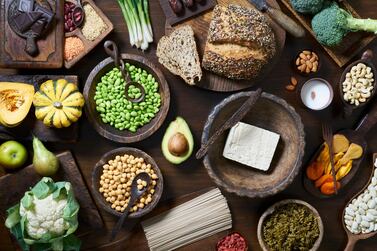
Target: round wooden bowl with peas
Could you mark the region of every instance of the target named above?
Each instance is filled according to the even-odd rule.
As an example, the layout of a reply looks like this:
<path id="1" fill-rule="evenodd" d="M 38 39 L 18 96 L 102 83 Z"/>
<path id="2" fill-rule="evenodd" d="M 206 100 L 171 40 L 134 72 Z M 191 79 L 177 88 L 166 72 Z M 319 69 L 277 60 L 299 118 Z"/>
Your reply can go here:
<path id="1" fill-rule="evenodd" d="M 104 154 L 95 166 L 92 172 L 92 185 L 93 195 L 97 203 L 106 211 L 111 214 L 119 217 L 123 215 L 124 211 L 127 206 L 127 201 L 130 197 L 131 191 L 131 185 L 134 177 L 140 172 L 147 172 L 151 177 L 151 182 L 148 189 L 144 194 L 132 207 L 128 216 L 130 218 L 139 218 L 151 212 L 156 206 L 161 197 L 163 189 L 163 177 L 161 172 L 153 158 L 146 153 L 136 148 L 122 147 L 124 148 L 118 148 Z"/>
<path id="2" fill-rule="evenodd" d="M 105 138 L 121 143 L 131 143 L 140 141 L 150 136 L 159 129 L 165 119 L 169 109 L 170 101 L 170 91 L 166 79 L 160 70 L 151 62 L 142 56 L 127 54 L 121 54 L 122 58 L 131 77 L 131 80 L 140 83 L 145 89 L 145 97 L 137 102 L 132 102 L 126 97 L 130 94 L 135 99 L 141 95 L 142 91 L 138 87 L 126 88 L 126 84 L 121 76 L 120 71 L 116 68 L 113 60 L 109 57 L 100 62 L 91 72 L 86 81 L 83 93 L 86 101 L 85 106 L 85 111 L 90 122 L 98 133 Z"/>

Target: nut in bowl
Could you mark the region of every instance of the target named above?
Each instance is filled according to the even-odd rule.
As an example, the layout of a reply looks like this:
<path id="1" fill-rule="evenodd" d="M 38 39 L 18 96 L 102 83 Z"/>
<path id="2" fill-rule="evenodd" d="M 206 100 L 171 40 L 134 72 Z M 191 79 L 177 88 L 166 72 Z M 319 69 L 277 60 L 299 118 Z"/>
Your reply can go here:
<path id="1" fill-rule="evenodd" d="M 307 49 L 304 50 L 299 52 L 296 56 L 293 61 L 293 67 L 295 71 L 302 75 L 306 76 L 310 74 L 314 74 L 318 72 L 320 68 L 320 60 L 317 53 L 311 50 Z"/>
<path id="2" fill-rule="evenodd" d="M 170 94 L 168 85 L 161 71 L 153 64 L 144 57 L 130 54 L 120 54 L 125 64 L 125 70 L 129 72 L 131 80 L 138 82 L 144 87 L 145 93 L 145 97 L 141 102 L 135 103 L 127 99 L 127 95 L 137 99 L 141 93 L 135 85 L 129 88 L 126 96 L 125 92 L 126 88 L 125 82 L 122 78 L 121 72 L 115 66 L 114 60 L 109 57 L 98 64 L 91 72 L 86 82 L 84 89 L 84 95 L 87 101 L 85 108 L 89 120 L 99 134 L 108 139 L 121 143 L 131 143 L 140 141 L 152 135 L 162 124 L 168 112 L 170 101 Z"/>
<path id="3" fill-rule="evenodd" d="M 119 217 L 123 214 L 131 195 L 131 187 L 133 179 L 136 175 L 142 172 L 146 172 L 151 178 L 150 184 L 144 195 L 131 207 L 130 211 L 129 218 L 138 218 L 143 216 L 153 210 L 161 197 L 163 189 L 163 177 L 156 163 L 149 155 L 142 151 L 134 148 L 128 148 L 126 147 L 113 150 L 105 154 L 96 165 L 92 174 L 92 188 L 94 196 L 98 204 L 109 213 Z M 138 189 L 142 189 L 145 185 L 145 181 L 138 180 Z"/>

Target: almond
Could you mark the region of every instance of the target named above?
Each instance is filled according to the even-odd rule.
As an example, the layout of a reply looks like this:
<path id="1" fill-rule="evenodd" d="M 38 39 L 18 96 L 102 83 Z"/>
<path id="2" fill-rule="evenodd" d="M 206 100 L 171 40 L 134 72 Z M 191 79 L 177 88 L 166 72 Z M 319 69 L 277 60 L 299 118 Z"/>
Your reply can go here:
<path id="1" fill-rule="evenodd" d="M 310 51 L 306 50 L 305 50 L 302 52 L 306 55 L 310 55 L 312 53 Z"/>
<path id="2" fill-rule="evenodd" d="M 306 60 L 306 55 L 304 53 L 300 53 L 299 57 L 305 60 Z"/>
<path id="3" fill-rule="evenodd" d="M 307 66 L 311 69 L 313 66 L 312 62 L 308 61 L 306 61 L 306 66 Z"/>
<path id="4" fill-rule="evenodd" d="M 309 61 L 313 63 L 314 61 L 315 63 L 316 59 L 313 55 Z"/>
<path id="5" fill-rule="evenodd" d="M 296 78 L 295 77 L 291 77 L 291 84 L 294 86 L 296 86 L 298 82 Z"/>
<path id="6" fill-rule="evenodd" d="M 307 65 L 303 64 L 302 65 L 298 67 L 298 71 L 299 70 L 302 72 L 304 72 L 306 68 L 306 66 Z"/>
<path id="7" fill-rule="evenodd" d="M 296 65 L 299 66 L 300 64 L 300 58 L 297 58 L 296 61 Z"/>
<path id="8" fill-rule="evenodd" d="M 317 61 L 313 63 L 312 72 L 317 72 L 318 68 L 318 61 Z"/>
<path id="9" fill-rule="evenodd" d="M 307 65 L 305 71 L 307 74 L 311 72 L 311 68 L 308 66 Z"/>
<path id="10" fill-rule="evenodd" d="M 293 91 L 295 88 L 295 86 L 293 85 L 288 85 L 284 88 L 289 91 Z"/>

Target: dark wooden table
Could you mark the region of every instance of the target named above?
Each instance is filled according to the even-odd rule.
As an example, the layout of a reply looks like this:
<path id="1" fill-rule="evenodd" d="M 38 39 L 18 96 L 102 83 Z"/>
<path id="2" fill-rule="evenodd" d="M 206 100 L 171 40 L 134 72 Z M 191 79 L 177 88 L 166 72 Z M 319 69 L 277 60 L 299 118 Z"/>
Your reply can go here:
<path id="1" fill-rule="evenodd" d="M 196 161 L 193 157 L 181 166 L 174 166 L 166 161 L 162 155 L 160 147 L 162 136 L 169 122 L 179 115 L 185 118 L 192 128 L 197 148 L 200 142 L 202 129 L 209 113 L 212 108 L 231 93 L 216 93 L 189 86 L 166 70 L 162 68 L 170 85 L 172 100 L 168 118 L 163 125 L 154 135 L 140 143 L 129 145 L 141 149 L 153 156 L 163 172 L 165 183 L 163 199 L 171 198 L 199 190 L 214 185 L 200 161 Z M 262 199 L 251 199 L 238 197 L 232 194 L 224 193 L 229 202 L 234 220 L 233 229 L 243 234 L 247 239 L 251 250 L 261 250 L 257 240 L 257 222 L 264 210 L 273 203 L 282 199 L 291 198 L 303 199 L 316 207 L 322 217 L 326 229 L 320 250 L 343 250 L 346 240 L 346 236 L 341 224 L 341 213 L 347 201 L 364 186 L 370 174 L 372 166 L 371 160 L 373 152 L 377 152 L 377 126 L 368 136 L 368 148 L 367 158 L 351 184 L 339 195 L 333 199 L 323 200 L 315 198 L 304 190 L 300 173 L 293 183 L 283 192 L 273 197 Z M 300 83 L 306 79 L 293 73 L 291 66 L 292 57 L 299 51 L 306 48 L 313 49 L 318 52 L 322 62 L 322 67 L 318 75 L 327 79 L 335 86 L 340 78 L 342 71 L 324 52 L 315 40 L 309 36 L 302 39 L 297 39 L 287 36 L 286 47 L 276 67 L 266 79 L 259 84 L 266 92 L 272 93 L 285 99 L 296 108 L 305 123 L 306 143 L 304 164 L 321 142 L 320 120 L 325 119 L 332 123 L 334 130 L 353 127 L 360 119 L 365 111 L 353 115 L 350 119 L 344 120 L 340 112 L 340 101 L 338 95 L 328 111 L 315 114 L 302 107 L 295 93 L 287 92 L 284 88 L 291 76 L 296 76 Z M 84 117 L 80 120 L 80 141 L 75 144 L 49 144 L 49 148 L 58 151 L 69 149 L 73 152 L 84 175 L 88 185 L 90 185 L 91 170 L 100 157 L 105 152 L 124 145 L 114 143 L 99 136 Z M 108 38 L 116 41 L 123 52 L 144 55 L 153 61 L 158 62 L 155 55 L 156 43 L 164 33 L 165 18 L 157 0 L 150 0 L 155 42 L 145 54 L 129 46 L 127 29 L 116 0 L 108 1 L 96 1 L 98 5 L 106 14 L 115 26 L 115 30 Z M 86 78 L 91 70 L 98 62 L 106 57 L 103 49 L 99 46 L 70 70 L 49 70 L 17 71 L 22 74 L 77 74 L 81 79 L 81 89 Z M 377 18 L 377 2 L 372 0 L 353 0 L 352 5 L 362 16 L 367 17 Z M 357 243 L 355 250 L 377 250 L 377 237 Z M 0 251 L 13 250 L 7 232 L 0 227 Z M 125 242 L 114 247 L 101 249 L 96 248 L 90 250 L 124 250 L 137 251 L 146 249 L 137 245 L 131 247 Z M 108 228 L 113 225 L 114 218 L 106 213 L 102 212 Z M 0 74 L 14 74 L 16 71 L 0 69 Z M 377 41 L 368 46 L 377 54 Z M 94 247 L 100 239 L 91 238 Z M 204 247 L 200 251 L 213 250 L 213 247 Z"/>

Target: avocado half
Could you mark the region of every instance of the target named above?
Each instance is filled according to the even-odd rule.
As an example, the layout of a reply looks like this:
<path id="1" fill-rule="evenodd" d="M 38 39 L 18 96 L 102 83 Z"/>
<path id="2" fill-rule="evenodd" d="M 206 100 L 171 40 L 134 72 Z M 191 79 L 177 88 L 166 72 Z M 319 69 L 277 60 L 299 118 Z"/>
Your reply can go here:
<path id="1" fill-rule="evenodd" d="M 162 146 L 162 151 L 165 158 L 170 162 L 174 164 L 179 164 L 183 162 L 188 159 L 191 155 L 194 147 L 194 140 L 192 134 L 188 125 L 184 119 L 180 117 L 177 117 L 176 120 L 172 121 L 166 131 L 163 138 L 161 148 Z M 188 145 L 187 150 L 183 155 L 179 156 L 177 156 L 173 154 L 169 151 L 169 143 L 170 139 L 176 135 L 178 133 L 182 134 L 186 139 Z"/>

